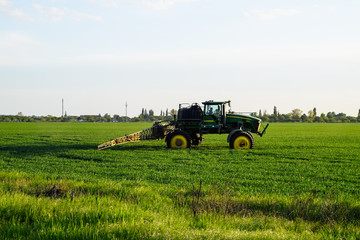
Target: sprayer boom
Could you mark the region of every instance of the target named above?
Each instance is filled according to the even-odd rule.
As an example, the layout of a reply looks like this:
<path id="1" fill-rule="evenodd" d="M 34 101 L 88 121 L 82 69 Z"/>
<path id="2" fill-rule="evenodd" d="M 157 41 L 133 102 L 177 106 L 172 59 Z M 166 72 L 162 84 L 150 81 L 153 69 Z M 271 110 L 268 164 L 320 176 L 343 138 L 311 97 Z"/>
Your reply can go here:
<path id="1" fill-rule="evenodd" d="M 112 140 L 104 143 L 100 145 L 98 145 L 98 149 L 101 150 L 117 145 L 126 143 L 131 142 L 136 142 L 148 140 L 159 140 L 165 138 L 169 131 L 173 131 L 174 129 L 174 125 L 170 124 L 164 125 L 159 121 L 160 122 L 155 122 L 153 126 L 149 128 L 121 137 Z"/>

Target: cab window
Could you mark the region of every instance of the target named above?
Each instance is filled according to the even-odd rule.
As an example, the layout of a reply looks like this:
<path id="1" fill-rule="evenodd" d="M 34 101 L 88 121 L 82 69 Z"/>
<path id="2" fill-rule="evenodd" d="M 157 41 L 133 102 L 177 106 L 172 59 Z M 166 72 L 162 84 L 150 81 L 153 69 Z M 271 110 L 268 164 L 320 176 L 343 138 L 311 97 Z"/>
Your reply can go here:
<path id="1" fill-rule="evenodd" d="M 220 105 L 206 105 L 205 108 L 205 114 L 208 115 L 220 115 L 221 111 L 221 109 Z"/>

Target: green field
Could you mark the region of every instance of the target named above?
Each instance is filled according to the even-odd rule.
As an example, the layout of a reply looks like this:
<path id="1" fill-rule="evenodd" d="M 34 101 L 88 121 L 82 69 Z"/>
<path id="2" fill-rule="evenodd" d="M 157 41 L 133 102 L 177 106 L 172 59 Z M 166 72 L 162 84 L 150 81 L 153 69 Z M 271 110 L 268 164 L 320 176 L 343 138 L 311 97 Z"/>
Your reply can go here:
<path id="1" fill-rule="evenodd" d="M 230 239 L 360 239 L 360 124 L 271 124 L 263 139 L 255 135 L 255 148 L 251 150 L 230 150 L 226 141 L 227 135 L 205 135 L 205 140 L 201 145 L 185 150 L 167 149 L 164 141 L 151 141 L 125 144 L 101 151 L 96 150 L 98 144 L 151 126 L 151 123 L 0 123 L 0 236 L 11 239 Z"/>

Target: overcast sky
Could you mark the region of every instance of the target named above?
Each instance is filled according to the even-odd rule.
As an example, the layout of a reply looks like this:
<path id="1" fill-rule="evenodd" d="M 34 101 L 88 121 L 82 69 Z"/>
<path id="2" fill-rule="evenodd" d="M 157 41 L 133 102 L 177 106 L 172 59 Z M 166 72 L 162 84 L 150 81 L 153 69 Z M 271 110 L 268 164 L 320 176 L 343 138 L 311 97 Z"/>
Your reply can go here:
<path id="1" fill-rule="evenodd" d="M 177 108 L 179 103 L 209 100 L 232 100 L 232 109 L 238 111 L 265 111 L 272 113 L 274 105 L 282 113 L 288 113 L 298 107 L 306 113 L 315 107 L 318 113 L 331 111 L 340 112 L 356 117 L 360 106 L 360 0 L 350 0 L 206 0 L 0 0 L 0 114 L 49 115 L 61 116 L 61 98 L 65 100 L 65 109 L 68 115 L 93 114 L 114 114 L 125 115 L 125 102 L 128 101 L 128 116 L 140 115 L 142 108 L 153 109 L 157 115 L 163 110 Z"/>

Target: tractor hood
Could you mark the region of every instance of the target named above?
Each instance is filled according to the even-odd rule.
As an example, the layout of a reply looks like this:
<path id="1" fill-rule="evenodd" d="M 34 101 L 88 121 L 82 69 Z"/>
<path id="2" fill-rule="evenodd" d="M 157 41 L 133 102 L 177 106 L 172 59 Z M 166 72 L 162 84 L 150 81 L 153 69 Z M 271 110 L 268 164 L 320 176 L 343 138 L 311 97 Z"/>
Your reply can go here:
<path id="1" fill-rule="evenodd" d="M 229 114 L 226 114 L 226 123 L 234 127 L 239 127 L 243 130 L 246 131 L 250 131 L 255 133 L 259 133 L 261 124 L 261 119 L 248 115 L 232 113 L 227 113 Z"/>
<path id="2" fill-rule="evenodd" d="M 260 121 L 261 123 L 261 119 L 259 119 L 259 118 L 247 115 L 239 114 L 232 113 L 228 113 L 226 114 L 227 118 L 240 119 L 242 119 L 248 121 Z"/>

